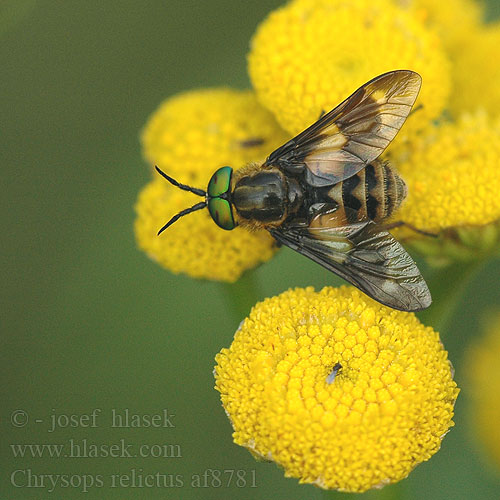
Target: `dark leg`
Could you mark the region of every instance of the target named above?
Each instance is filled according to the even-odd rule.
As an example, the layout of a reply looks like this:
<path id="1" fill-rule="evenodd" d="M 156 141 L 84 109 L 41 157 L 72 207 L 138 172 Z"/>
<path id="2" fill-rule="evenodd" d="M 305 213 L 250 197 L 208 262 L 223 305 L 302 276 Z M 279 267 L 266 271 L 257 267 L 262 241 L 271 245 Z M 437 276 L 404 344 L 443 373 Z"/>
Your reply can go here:
<path id="1" fill-rule="evenodd" d="M 437 238 L 439 234 L 429 232 L 419 229 L 412 225 L 403 221 L 397 221 L 383 226 L 384 230 L 389 230 L 400 227 L 404 226 L 412 230 L 425 236 Z"/>
<path id="2" fill-rule="evenodd" d="M 240 142 L 239 145 L 243 148 L 250 148 L 260 146 L 264 144 L 265 140 L 263 138 L 257 137 L 253 137 L 255 138 L 249 138 Z"/>

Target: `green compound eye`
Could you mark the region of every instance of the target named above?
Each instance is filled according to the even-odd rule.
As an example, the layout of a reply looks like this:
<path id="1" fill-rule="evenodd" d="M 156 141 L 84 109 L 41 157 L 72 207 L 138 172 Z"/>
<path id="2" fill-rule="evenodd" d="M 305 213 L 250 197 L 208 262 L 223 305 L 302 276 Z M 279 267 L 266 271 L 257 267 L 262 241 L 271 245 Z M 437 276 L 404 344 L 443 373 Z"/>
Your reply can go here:
<path id="1" fill-rule="evenodd" d="M 230 190 L 231 179 L 233 170 L 230 166 L 226 166 L 218 169 L 213 175 L 210 180 L 208 186 L 207 191 L 208 197 L 216 197 L 220 196 Z"/>
<path id="2" fill-rule="evenodd" d="M 211 216 L 217 225 L 223 229 L 228 230 L 232 230 L 236 225 L 233 218 L 232 209 L 230 204 L 227 200 L 220 198 L 210 198 L 208 201 L 208 209 Z"/>

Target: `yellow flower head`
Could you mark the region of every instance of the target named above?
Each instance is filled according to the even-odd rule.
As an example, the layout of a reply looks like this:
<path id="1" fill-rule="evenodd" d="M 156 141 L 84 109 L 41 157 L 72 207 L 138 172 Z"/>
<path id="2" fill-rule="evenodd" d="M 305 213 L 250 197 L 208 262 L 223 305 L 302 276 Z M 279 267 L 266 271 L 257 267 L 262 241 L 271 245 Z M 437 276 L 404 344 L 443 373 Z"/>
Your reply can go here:
<path id="1" fill-rule="evenodd" d="M 254 93 L 250 91 L 242 91 L 226 88 L 215 88 L 187 92 L 165 100 L 150 118 L 142 133 L 142 142 L 145 159 L 152 165 L 157 165 L 168 174 L 184 183 L 203 183 L 204 190 L 212 173 L 221 166 L 228 165 L 236 169 L 250 162 L 265 159 L 269 153 L 289 139 L 288 134 L 282 131 L 271 114 L 258 103 Z"/>
<path id="2" fill-rule="evenodd" d="M 500 471 L 500 429 L 499 425 L 500 417 L 500 314 L 497 314 L 490 323 L 485 336 L 469 353 L 466 365 L 472 368 L 466 371 L 470 379 L 470 395 L 472 399 L 471 412 L 476 433 L 480 439 L 482 446 L 494 460 L 496 466 Z"/>
<path id="3" fill-rule="evenodd" d="M 352 287 L 327 288 L 317 293 L 311 288 L 291 290 L 257 304 L 241 325 L 230 348 L 222 350 L 216 357 L 216 388 L 221 394 L 222 403 L 233 425 L 235 443 L 244 446 L 256 455 L 274 461 L 283 467 L 287 476 L 299 478 L 301 483 L 313 483 L 323 488 L 359 492 L 403 479 L 419 463 L 429 459 L 439 448 L 443 437 L 452 425 L 453 408 L 458 392 L 447 356 L 437 333 L 432 328 L 423 326 L 413 314 L 392 310 L 373 301 Z"/>
<path id="4" fill-rule="evenodd" d="M 464 111 L 473 111 L 481 107 L 493 116 L 500 116 L 500 66 L 498 62 L 498 52 L 500 45 L 500 23 L 496 23 L 469 33 L 467 42 L 453 58 L 452 91 L 450 102 L 450 109 L 455 116 Z"/>
<path id="5" fill-rule="evenodd" d="M 297 133 L 316 121 L 322 112 L 329 111 L 363 84 L 382 73 L 397 69 L 410 69 L 422 74 L 423 86 L 418 101 L 423 107 L 408 119 L 402 133 L 407 134 L 439 116 L 443 110 L 449 93 L 449 64 L 437 36 L 426 28 L 413 16 L 389 1 L 357 0 L 296 0 L 271 13 L 259 28 L 253 39 L 249 59 L 249 72 L 254 87 L 261 102 L 274 113 L 283 127 L 291 133 Z"/>
<path id="6" fill-rule="evenodd" d="M 153 164 L 157 164 L 167 173 L 181 182 L 205 190 L 211 176 L 218 167 L 229 165 L 238 168 L 248 162 L 262 160 L 274 149 L 287 140 L 286 135 L 278 126 L 270 113 L 260 106 L 252 92 L 226 89 L 214 89 L 189 92 L 166 101 L 152 117 L 145 128 L 142 138 L 146 158 Z M 186 273 L 192 277 L 233 282 L 245 271 L 269 259 L 276 250 L 272 237 L 265 231 L 250 232 L 238 227 L 231 231 L 224 231 L 215 224 L 206 209 L 195 212 L 173 224 L 165 233 L 157 236 L 158 230 L 175 214 L 201 201 L 199 197 L 170 185 L 155 172 L 155 178 L 140 193 L 136 207 L 137 217 L 135 224 L 136 237 L 139 247 L 160 264 L 175 273 Z"/>
<path id="7" fill-rule="evenodd" d="M 157 232 L 172 216 L 184 209 L 200 201 L 198 197 L 169 185 L 163 178 L 156 178 L 140 192 L 136 206 L 137 217 L 135 224 L 136 239 L 139 247 L 151 258 L 174 273 L 184 273 L 194 278 L 231 282 L 235 282 L 245 270 L 250 269 L 270 259 L 277 249 L 272 237 L 264 230 L 254 232 L 238 227 L 231 231 L 220 229 L 214 222 L 206 209 L 195 212 L 181 219 L 158 236 Z"/>
<path id="8" fill-rule="evenodd" d="M 427 27 L 436 31 L 442 41 L 448 53 L 457 55 L 459 50 L 464 47 L 469 43 L 471 31 L 479 28 L 484 14 L 484 7 L 482 3 L 476 0 L 447 0 L 443 2 L 432 0 L 393 0 L 396 5 L 411 12 L 413 16 L 421 20 Z"/>
<path id="9" fill-rule="evenodd" d="M 408 197 L 395 218 L 406 222 L 422 230 L 441 234 L 440 238 L 426 238 L 412 231 L 406 231 L 405 235 L 422 248 L 424 254 L 435 256 L 437 260 L 473 258 L 496 251 L 500 237 L 498 233 L 498 221 L 500 217 L 500 123 L 494 122 L 484 114 L 463 115 L 459 121 L 429 128 L 425 134 L 414 136 L 405 148 L 396 148 L 393 158 L 394 162 L 408 186 Z"/>

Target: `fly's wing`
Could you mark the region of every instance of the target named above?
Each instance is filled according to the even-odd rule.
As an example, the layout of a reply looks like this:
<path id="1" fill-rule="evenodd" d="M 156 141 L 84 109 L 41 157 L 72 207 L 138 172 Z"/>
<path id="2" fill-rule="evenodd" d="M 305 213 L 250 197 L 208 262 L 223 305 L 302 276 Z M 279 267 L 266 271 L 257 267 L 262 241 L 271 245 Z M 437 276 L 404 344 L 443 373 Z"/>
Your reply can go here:
<path id="1" fill-rule="evenodd" d="M 346 280 L 374 299 L 395 309 L 406 311 L 417 311 L 427 308 L 431 303 L 431 296 L 427 286 L 414 261 L 394 237 L 374 223 L 370 221 L 337 228 L 318 227 L 312 228 L 305 225 L 299 225 L 275 228 L 270 231 L 277 241 L 308 257 Z"/>
<path id="2" fill-rule="evenodd" d="M 378 76 L 361 87 L 339 105 L 297 136 L 271 154 L 264 165 L 275 165 L 286 171 L 295 171 L 305 168 L 307 182 L 313 186 L 332 185 L 352 176 L 378 157 L 393 139 L 405 121 L 418 95 L 421 85 L 421 77 L 417 73 L 407 70 L 397 70 Z"/>

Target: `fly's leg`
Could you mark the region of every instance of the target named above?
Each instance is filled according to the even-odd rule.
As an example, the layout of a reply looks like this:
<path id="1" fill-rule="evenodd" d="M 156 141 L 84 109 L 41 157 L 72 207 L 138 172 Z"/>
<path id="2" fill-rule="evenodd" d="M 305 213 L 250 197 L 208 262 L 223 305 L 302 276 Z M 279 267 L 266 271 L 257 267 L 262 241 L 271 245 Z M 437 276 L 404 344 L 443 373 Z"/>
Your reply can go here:
<path id="1" fill-rule="evenodd" d="M 239 142 L 239 146 L 242 148 L 251 148 L 263 145 L 265 141 L 264 138 L 258 137 L 253 137 L 246 139 Z"/>
<path id="2" fill-rule="evenodd" d="M 415 232 L 423 235 L 426 236 L 435 238 L 438 237 L 438 234 L 422 230 L 410 224 L 403 221 L 397 221 L 389 224 L 383 225 L 383 229 L 388 230 L 388 231 L 395 228 L 402 227 L 406 227 Z"/>

